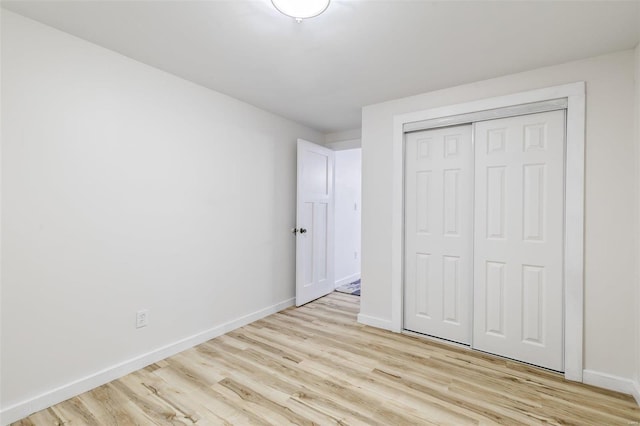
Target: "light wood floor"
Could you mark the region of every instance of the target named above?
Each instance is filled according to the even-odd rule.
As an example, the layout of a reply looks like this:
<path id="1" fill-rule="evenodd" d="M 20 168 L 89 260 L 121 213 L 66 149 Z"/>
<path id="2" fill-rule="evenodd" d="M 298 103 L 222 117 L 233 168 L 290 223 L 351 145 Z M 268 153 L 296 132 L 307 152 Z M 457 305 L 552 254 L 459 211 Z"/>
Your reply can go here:
<path id="1" fill-rule="evenodd" d="M 300 308 L 291 308 L 203 344 L 62 403 L 32 415 L 16 425 L 158 425 L 339 424 L 343 425 L 518 424 L 636 425 L 640 422 L 640 410 L 631 397 L 565 381 L 560 375 L 515 362 L 404 335 L 396 334 L 357 324 L 359 297 L 335 293 Z"/>

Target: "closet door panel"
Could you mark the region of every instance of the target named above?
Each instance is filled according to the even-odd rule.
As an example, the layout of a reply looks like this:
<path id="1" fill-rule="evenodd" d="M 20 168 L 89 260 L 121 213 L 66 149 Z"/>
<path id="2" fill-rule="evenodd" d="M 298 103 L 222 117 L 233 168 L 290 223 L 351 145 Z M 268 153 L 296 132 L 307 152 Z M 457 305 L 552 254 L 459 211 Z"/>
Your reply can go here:
<path id="1" fill-rule="evenodd" d="M 565 119 L 564 110 L 481 122 L 474 124 L 475 157 L 474 292 L 473 347 L 485 351 L 559 371 L 563 371 L 563 266 Z"/>
<path id="2" fill-rule="evenodd" d="M 471 319 L 473 220 L 472 198 L 473 194 L 473 155 L 470 125 L 411 133 L 406 136 L 405 155 L 405 257 L 404 328 L 410 330 L 470 345 L 471 335 Z"/>

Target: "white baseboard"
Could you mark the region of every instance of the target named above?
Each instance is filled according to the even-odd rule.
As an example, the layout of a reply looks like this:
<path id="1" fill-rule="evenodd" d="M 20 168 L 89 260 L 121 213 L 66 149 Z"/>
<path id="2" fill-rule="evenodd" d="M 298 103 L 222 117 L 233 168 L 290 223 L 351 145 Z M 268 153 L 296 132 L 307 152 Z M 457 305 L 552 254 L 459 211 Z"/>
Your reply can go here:
<path id="1" fill-rule="evenodd" d="M 349 284 L 359 279 L 360 279 L 360 273 L 356 273 L 349 276 L 344 277 L 335 281 L 335 288 L 347 284 Z"/>
<path id="2" fill-rule="evenodd" d="M 587 384 L 631 395 L 635 398 L 640 406 L 640 386 L 633 380 L 591 370 L 583 370 L 583 382 Z"/>
<path id="3" fill-rule="evenodd" d="M 359 313 L 357 317 L 357 321 L 362 324 L 391 331 L 394 331 L 392 321 L 387 319 L 384 319 L 363 314 Z"/>
<path id="4" fill-rule="evenodd" d="M 295 297 L 273 305 L 217 326 L 128 360 L 46 392 L 35 397 L 5 408 L 0 411 L 0 424 L 5 425 L 21 419 L 31 414 L 61 402 L 102 385 L 161 360 L 260 319 L 294 305 Z"/>

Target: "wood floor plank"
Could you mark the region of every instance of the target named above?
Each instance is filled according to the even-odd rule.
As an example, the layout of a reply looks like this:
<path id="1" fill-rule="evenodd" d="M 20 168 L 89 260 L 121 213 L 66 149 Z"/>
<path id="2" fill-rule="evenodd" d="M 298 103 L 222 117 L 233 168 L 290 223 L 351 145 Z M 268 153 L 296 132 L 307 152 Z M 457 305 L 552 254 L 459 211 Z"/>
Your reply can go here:
<path id="1" fill-rule="evenodd" d="M 91 411 L 80 398 L 72 398 L 51 408 L 52 411 L 58 413 L 58 417 L 61 419 L 69 419 L 64 423 L 69 424 L 95 424 L 99 421 Z"/>
<path id="2" fill-rule="evenodd" d="M 514 361 L 414 336 L 394 333 L 358 324 L 359 297 L 341 293 L 334 293 L 298 308 L 290 308 L 207 342 L 21 420 L 13 425 L 277 425 L 516 425 L 636 425 L 640 424 L 640 408 L 630 396 L 568 381 L 560 374 Z"/>

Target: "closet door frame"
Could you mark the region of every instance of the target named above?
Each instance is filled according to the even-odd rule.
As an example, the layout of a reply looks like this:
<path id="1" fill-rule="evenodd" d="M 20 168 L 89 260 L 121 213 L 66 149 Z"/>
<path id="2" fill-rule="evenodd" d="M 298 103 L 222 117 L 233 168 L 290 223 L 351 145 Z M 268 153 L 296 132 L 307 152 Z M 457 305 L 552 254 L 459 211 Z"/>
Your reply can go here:
<path id="1" fill-rule="evenodd" d="M 565 209 L 564 250 L 564 335 L 565 379 L 583 382 L 584 276 L 584 170 L 585 146 L 585 81 L 568 84 L 507 95 L 398 115 L 394 116 L 393 165 L 392 242 L 392 307 L 391 329 L 396 332 L 403 332 L 404 222 L 404 143 L 406 131 L 421 130 L 466 122 L 482 116 L 501 118 L 529 113 L 527 104 L 541 103 L 550 107 L 546 110 L 566 109 Z"/>

